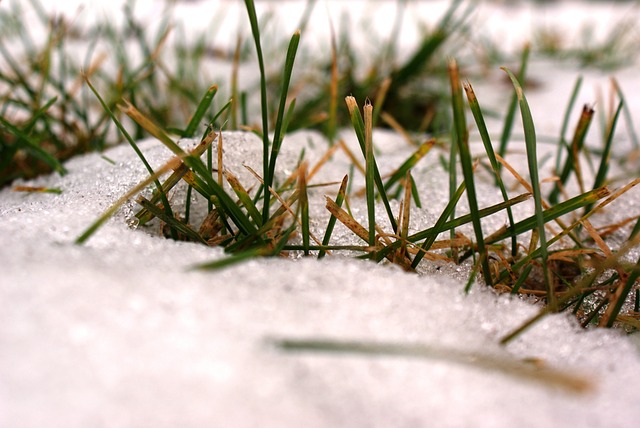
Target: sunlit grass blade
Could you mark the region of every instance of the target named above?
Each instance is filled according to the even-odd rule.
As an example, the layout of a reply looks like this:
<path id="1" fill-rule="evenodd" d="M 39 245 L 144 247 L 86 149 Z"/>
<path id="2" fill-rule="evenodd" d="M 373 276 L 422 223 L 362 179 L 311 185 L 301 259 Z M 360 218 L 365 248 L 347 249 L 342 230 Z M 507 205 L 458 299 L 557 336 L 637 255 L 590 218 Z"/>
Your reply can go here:
<path id="1" fill-rule="evenodd" d="M 41 193 L 62 194 L 63 190 L 59 188 L 44 187 L 32 186 L 14 186 L 11 190 L 15 192 L 36 193 Z"/>
<path id="2" fill-rule="evenodd" d="M 481 265 L 484 279 L 486 285 L 491 286 L 493 282 L 491 276 L 481 223 L 480 217 L 478 215 L 478 205 L 475 187 L 473 162 L 471 156 L 468 139 L 468 132 L 466 123 L 464 107 L 457 63 L 452 58 L 449 62 L 449 68 L 453 111 L 456 142 L 460 156 L 461 163 L 469 206 Z"/>

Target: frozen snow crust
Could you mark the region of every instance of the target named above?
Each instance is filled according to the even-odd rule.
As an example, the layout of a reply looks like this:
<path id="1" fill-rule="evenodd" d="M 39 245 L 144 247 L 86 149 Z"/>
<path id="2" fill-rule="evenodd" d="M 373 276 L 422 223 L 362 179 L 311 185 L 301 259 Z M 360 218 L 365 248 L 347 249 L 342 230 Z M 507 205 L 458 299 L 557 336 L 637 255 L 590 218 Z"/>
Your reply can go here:
<path id="1" fill-rule="evenodd" d="M 566 315 L 549 316 L 503 350 L 496 343 L 501 336 L 538 311 L 538 306 L 496 294 L 477 284 L 469 295 L 463 295 L 464 273 L 444 265 L 440 270 L 425 268 L 422 275 L 408 274 L 394 268 L 336 256 L 321 262 L 313 259 L 274 259 L 253 261 L 217 272 L 193 271 L 192 265 L 224 256 L 219 249 L 162 239 L 155 230 L 145 231 L 128 226 L 136 205 L 129 203 L 82 247 L 72 242 L 109 205 L 147 175 L 131 148 L 121 145 L 104 153 L 115 165 L 95 153 L 68 161 L 69 175 L 43 177 L 27 184 L 62 188 L 62 195 L 17 193 L 5 188 L 0 194 L 0 427 L 199 427 L 203 426 L 264 427 L 395 427 L 412 426 L 465 427 L 636 427 L 640 417 L 636 386 L 640 384 L 640 358 L 635 346 L 615 330 L 582 330 Z M 555 369 L 577 373 L 593 381 L 594 391 L 578 395 L 509 375 L 442 359 L 283 352 L 269 341 L 274 338 L 321 338 L 414 344 L 519 359 L 534 358 Z M 225 166 L 248 181 L 241 163 L 260 162 L 258 140 L 248 133 L 225 133 Z M 324 151 L 322 139 L 317 134 L 303 133 L 286 138 L 278 173 L 283 174 L 293 166 L 303 146 L 312 163 Z M 374 140 L 380 149 L 380 165 L 391 168 L 409 152 L 398 151 L 398 138 L 379 131 Z M 447 178 L 434 160 L 425 159 L 415 172 L 422 186 L 437 194 Z M 140 146 L 155 167 L 170 159 L 167 149 L 149 140 Z M 318 227 L 325 224 L 322 193 L 334 195 L 336 185 L 312 194 L 312 215 Z M 316 182 L 339 180 L 347 171 L 339 155 Z M 433 221 L 441 208 L 436 201 L 413 216 L 417 226 Z M 338 241 L 353 239 L 347 231 L 335 229 Z"/>

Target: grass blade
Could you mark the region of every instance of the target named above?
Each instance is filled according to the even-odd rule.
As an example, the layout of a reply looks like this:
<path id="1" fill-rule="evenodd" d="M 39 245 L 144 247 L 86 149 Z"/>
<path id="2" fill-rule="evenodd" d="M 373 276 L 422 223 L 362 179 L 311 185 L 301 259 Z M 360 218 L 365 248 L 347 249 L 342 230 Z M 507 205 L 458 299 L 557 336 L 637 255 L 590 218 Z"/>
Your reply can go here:
<path id="1" fill-rule="evenodd" d="M 515 89 L 520 108 L 525 136 L 525 140 L 529 172 L 533 194 L 536 222 L 540 243 L 544 280 L 547 291 L 547 301 L 552 311 L 557 310 L 557 305 L 555 301 L 555 296 L 554 283 L 551 279 L 549 270 L 547 264 L 547 243 L 541 193 L 538 173 L 536 132 L 528 103 L 518 80 L 512 72 L 503 66 L 503 70 L 507 73 L 511 80 Z"/>
<path id="2" fill-rule="evenodd" d="M 550 203 L 557 204 L 561 186 L 564 186 L 571 172 L 575 171 L 577 175 L 580 186 L 582 189 L 582 179 L 579 167 L 579 162 L 578 155 L 583 148 L 587 132 L 592 121 L 594 113 L 593 108 L 588 105 L 585 105 L 575 131 L 571 146 L 568 152 L 565 164 L 556 183 L 549 196 Z"/>
<path id="3" fill-rule="evenodd" d="M 189 123 L 183 134 L 183 137 L 192 138 L 196 131 L 198 126 L 201 122 L 204 115 L 209 108 L 218 89 L 218 85 L 213 85 L 207 90 L 205 94 L 201 100 L 195 113 Z"/>
<path id="4" fill-rule="evenodd" d="M 474 170 L 468 142 L 468 132 L 465 117 L 464 107 L 457 63 L 453 59 L 449 61 L 449 68 L 452 99 L 452 107 L 453 111 L 456 142 L 460 156 L 463 174 L 466 185 L 468 201 L 480 259 L 483 275 L 486 285 L 491 286 L 493 282 L 491 276 L 486 247 L 485 249 L 484 238 L 480 218 L 478 215 L 478 205 L 474 179 Z"/>
<path id="5" fill-rule="evenodd" d="M 285 108 L 289 86 L 296 54 L 300 38 L 300 32 L 296 30 L 290 41 L 285 62 L 280 100 L 274 132 L 273 142 L 269 159 L 269 163 L 268 170 L 265 171 L 264 179 L 266 187 L 273 187 L 276 163 L 283 139 L 283 122 L 285 119 Z M 266 190 L 264 194 L 263 218 L 265 222 L 268 219 L 270 206 L 270 193 Z M 267 128 L 262 131 L 268 133 Z M 290 117 L 291 111 L 286 115 Z"/>
<path id="6" fill-rule="evenodd" d="M 491 164 L 492 170 L 495 175 L 496 182 L 501 192 L 504 201 L 507 201 L 509 198 L 500 173 L 500 165 L 497 160 L 485 121 L 477 98 L 471 84 L 467 82 L 463 84 L 471 110 L 488 158 Z M 515 233 L 511 237 L 511 253 L 514 258 L 517 254 L 517 239 Z M 507 207 L 507 211 L 508 221 L 510 226 L 514 226 L 514 219 L 511 207 Z"/>
<path id="7" fill-rule="evenodd" d="M 435 138 L 432 138 L 420 145 L 418 149 L 396 170 L 392 174 L 384 185 L 384 190 L 389 191 L 393 185 L 405 177 L 407 172 L 413 168 L 431 149 L 435 145 L 436 141 Z"/>
<path id="8" fill-rule="evenodd" d="M 252 33 L 255 45 L 260 75 L 261 108 L 262 126 L 263 152 L 263 176 L 266 180 L 270 169 L 269 154 L 270 143 L 268 132 L 268 110 L 267 91 L 266 74 L 264 64 L 263 54 L 261 46 L 259 25 L 253 0 L 245 0 L 245 3 L 249 18 Z M 269 185 L 264 186 L 264 198 L 263 219 L 266 223 L 268 216 L 269 204 L 265 202 L 269 200 Z"/>
<path id="9" fill-rule="evenodd" d="M 338 193 L 336 197 L 335 203 L 337 207 L 341 208 L 345 198 L 348 181 L 348 175 L 345 175 L 343 179 L 339 188 Z M 337 220 L 336 216 L 332 214 L 327 225 L 322 243 L 323 246 L 328 246 L 330 239 L 332 233 L 335 226 Z M 318 256 L 319 259 L 324 257 L 327 251 L 323 250 L 320 250 Z"/>
<path id="10" fill-rule="evenodd" d="M 498 152 L 499 155 L 504 158 L 506 153 L 512 130 L 519 98 L 517 90 L 515 90 L 505 117 L 503 129 L 500 140 L 500 144 Z M 530 46 L 527 44 L 522 52 L 520 68 L 517 80 L 522 82 L 526 81 L 526 72 L 530 50 Z M 501 169 L 500 165 L 498 169 Z"/>
<path id="11" fill-rule="evenodd" d="M 369 236 L 368 244 L 374 248 L 376 239 L 375 212 L 375 200 L 374 157 L 372 141 L 372 118 L 373 108 L 368 99 L 363 109 L 364 115 L 365 149 L 365 172 L 366 198 L 368 218 Z"/>
<path id="12" fill-rule="evenodd" d="M 352 124 L 361 148 L 362 154 L 366 157 L 365 130 L 365 126 L 356 101 L 354 97 L 349 96 L 345 98 L 350 115 Z M 375 183 L 383 203 L 393 230 L 395 234 L 397 231 L 397 224 L 386 193 L 382 181 L 380 174 L 374 159 L 373 158 L 372 163 Z"/>

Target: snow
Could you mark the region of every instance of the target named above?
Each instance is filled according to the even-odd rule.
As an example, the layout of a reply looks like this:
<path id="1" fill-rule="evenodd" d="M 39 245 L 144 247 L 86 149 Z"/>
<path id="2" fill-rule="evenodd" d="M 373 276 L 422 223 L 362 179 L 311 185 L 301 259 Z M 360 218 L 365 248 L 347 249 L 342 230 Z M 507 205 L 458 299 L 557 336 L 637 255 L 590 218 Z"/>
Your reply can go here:
<path id="1" fill-rule="evenodd" d="M 428 426 L 451 427 L 636 427 L 640 418 L 636 388 L 640 381 L 638 335 L 627 337 L 617 330 L 581 329 L 568 314 L 549 315 L 504 348 L 498 344 L 499 339 L 539 311 L 540 305 L 498 294 L 476 283 L 468 295 L 462 293 L 469 267 L 426 263 L 419 275 L 338 255 L 320 261 L 295 255 L 288 259 L 258 259 L 216 272 L 194 271 L 193 266 L 225 256 L 220 249 L 163 239 L 156 225 L 148 229 L 133 225 L 134 202 L 129 202 L 82 247 L 72 242 L 113 202 L 148 175 L 130 147 L 122 145 L 103 153 L 113 164 L 96 153 L 74 158 L 65 164 L 70 174 L 41 177 L 25 184 L 61 188 L 62 194 L 25 194 L 2 189 L 0 197 L 0 427 L 117 427 L 230 426 L 237 427 Z M 278 339 L 319 339 L 409 345 L 429 349 L 428 357 L 288 352 L 274 345 Z M 413 170 L 421 193 L 432 196 L 423 210 L 412 210 L 412 229 L 431 226 L 446 203 L 448 179 L 433 152 Z M 248 185 L 256 183 L 242 164 L 261 170 L 261 143 L 254 135 L 238 132 L 224 133 L 224 165 Z M 515 372 L 482 365 L 484 359 L 530 366 L 529 360 L 589 382 L 592 388 L 581 392 L 523 378 Z M 573 79 L 562 79 L 564 86 L 528 95 L 536 121 L 546 133 L 555 134 Z M 318 134 L 303 132 L 286 137 L 278 166 L 280 178 L 293 169 L 303 147 L 311 165 L 323 154 L 327 143 Z M 412 150 L 396 134 L 376 130 L 374 137 L 383 174 L 400 164 Z M 322 195 L 335 195 L 337 184 L 311 192 L 312 227 L 321 231 L 328 218 Z M 312 183 L 338 182 L 348 170 L 348 160 L 339 153 Z M 138 143 L 154 168 L 172 157 L 156 140 Z M 637 192 L 624 199 L 609 215 L 637 215 L 640 199 Z M 487 206 L 501 199 L 489 180 L 480 180 L 478 192 Z M 345 227 L 336 226 L 335 243 L 359 243 Z M 632 70 L 619 72 L 624 88 L 640 84 Z M 502 225 L 506 217 L 501 213 L 482 223 L 489 232 Z M 541 66 L 531 72 L 550 86 L 558 81 Z M 365 224 L 366 209 L 362 200 L 354 200 L 354 214 Z M 531 213 L 531 204 L 521 204 L 514 213 L 520 218 Z M 341 134 L 350 146 L 356 146 L 351 130 Z M 182 192 L 171 195 L 179 206 Z M 354 188 L 362 185 L 362 177 L 356 176 Z M 486 95 L 476 89 L 481 104 Z M 595 72 L 589 78 L 605 80 Z"/>

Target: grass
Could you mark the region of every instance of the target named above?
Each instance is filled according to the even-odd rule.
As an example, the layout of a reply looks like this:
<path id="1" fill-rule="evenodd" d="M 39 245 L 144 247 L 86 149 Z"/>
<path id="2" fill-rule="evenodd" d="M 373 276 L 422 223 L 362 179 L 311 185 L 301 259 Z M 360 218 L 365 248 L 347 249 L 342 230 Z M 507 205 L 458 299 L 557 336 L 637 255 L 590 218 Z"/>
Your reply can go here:
<path id="1" fill-rule="evenodd" d="M 620 119 L 625 119 L 633 141 L 635 137 L 622 90 L 616 85 L 617 108 L 606 118 L 601 148 L 594 151 L 589 131 L 594 112 L 591 106 L 583 107 L 571 143 L 564 140 L 581 80 L 577 81 L 565 115 L 554 161 L 557 176 L 547 194 L 540 179 L 539 139 L 523 87 L 532 47 L 522 50 L 518 75 L 505 68 L 514 91 L 505 109 L 496 151 L 485 121 L 487 115 L 455 59 L 461 37 L 474 38 L 469 22 L 472 9 L 455 0 L 436 27 L 425 34 L 414 51 L 399 60 L 394 34 L 363 78 L 356 70 L 358 59 L 347 33 L 333 35 L 330 58 L 312 60 L 329 73 L 313 83 L 297 68 L 296 59 L 303 34 L 297 31 L 276 47 L 286 54 L 264 53 L 261 24 L 252 0 L 245 0 L 253 49 L 239 39 L 233 56 L 232 88 L 222 88 L 197 76 L 206 59 L 206 38 L 187 48 L 180 41 L 168 47 L 169 19 L 160 21 L 150 43 L 135 16 L 132 2 L 125 11 L 125 29 L 106 24 L 90 31 L 83 75 L 75 75 L 80 65 L 73 63 L 66 44 L 74 29 L 70 23 L 41 21 L 51 34 L 44 47 L 33 47 L 24 27 L 0 39 L 0 50 L 9 68 L 0 70 L 2 84 L 13 90 L 2 93 L 0 184 L 52 170 L 64 173 L 63 159 L 88 150 L 101 150 L 124 139 L 131 145 L 149 172 L 149 177 L 125 194 L 76 240 L 84 244 L 124 202 L 134 197 L 141 207 L 136 216 L 143 227 L 157 217 L 171 237 L 224 248 L 228 256 L 196 267 L 202 269 L 218 269 L 256 257 L 274 257 L 296 252 L 310 258 L 345 253 L 419 272 L 433 259 L 473 266 L 467 288 L 477 281 L 500 292 L 532 296 L 547 304 L 537 316 L 501 340 L 506 344 L 547 313 L 570 310 L 586 325 L 638 329 L 638 282 L 640 261 L 629 264 L 624 257 L 637 244 L 640 218 L 636 212 L 626 227 L 609 225 L 607 233 L 629 233 L 618 249 L 609 249 L 604 231 L 589 222 L 609 204 L 637 184 L 637 180 L 625 181 L 618 190 L 605 187 L 618 184 L 610 169 Z M 449 174 L 450 197 L 432 225 L 418 227 L 410 215 L 432 196 L 419 193 L 421 159 L 440 155 Z M 242 183 L 224 163 L 223 140 L 226 129 L 251 129 L 262 141 L 262 171 L 252 171 L 258 184 Z M 319 128 L 328 139 L 326 156 L 313 166 L 303 156 L 290 177 L 276 175 L 276 166 L 289 131 L 309 127 Z M 337 152 L 343 152 L 354 164 L 326 202 L 329 217 L 321 239 L 313 235 L 311 201 L 316 195 L 312 178 Z M 384 121 L 405 136 L 412 153 L 388 175 L 381 175 L 373 128 Z M 203 198 L 209 208 L 201 226 L 191 224 L 190 203 L 180 213 L 171 204 L 169 195 L 179 184 Z M 135 143 L 144 135 L 153 135 L 175 155 L 162 166 L 153 170 Z M 526 174 L 519 173 L 508 161 L 519 110 L 525 143 L 527 164 Z M 255 91 L 242 91 L 237 69 L 250 53 L 256 56 L 260 79 Z M 365 221 L 352 216 L 351 206 L 360 196 L 353 187 L 360 172 L 364 178 Z M 502 202 L 483 207 L 478 183 L 493 182 Z M 114 49 L 117 73 L 109 73 L 96 47 L 101 42 Z M 332 236 L 338 221 L 355 235 L 351 245 L 333 245 Z M 361 153 L 352 153 L 339 137 L 338 129 L 352 127 Z M 486 217 L 504 212 L 509 223 L 497 230 L 487 231 Z M 516 222 L 512 207 L 532 200 L 533 214 Z M 259 93 L 259 120 L 248 117 L 248 92 Z M 5 47 L 11 41 L 32 54 L 26 64 Z M 177 142 L 178 138 L 200 136 L 200 144 L 187 153 Z M 14 29 L 19 16 L 18 3 L 12 3 L 13 14 L 2 14 L 3 24 Z M 137 62 L 118 46 L 133 42 L 143 54 Z M 167 48 L 183 61 L 174 70 L 163 63 Z M 423 89 L 425 73 L 436 77 L 435 89 Z M 64 189 L 45 189 L 16 186 L 15 191 L 58 192 Z M 314 2 L 309 3 L 300 25 L 311 20 Z M 472 154 L 471 143 L 481 142 L 484 154 Z M 585 165 L 592 168 L 594 183 L 586 183 Z M 151 197 L 137 196 L 151 185 L 155 191 Z M 516 197 L 510 182 L 525 189 Z M 153 93 L 166 93 L 162 101 L 153 101 Z M 460 233 L 467 224 L 474 239 Z M 459 204 L 466 194 L 467 212 Z M 58 72 L 50 70 L 53 62 L 61 65 Z M 277 76 L 270 75 L 267 68 L 280 70 Z M 34 0 L 30 4 L 38 11 L 42 7 Z M 478 139 L 469 132 L 478 129 Z M 74 84 L 81 77 L 85 85 Z"/>

